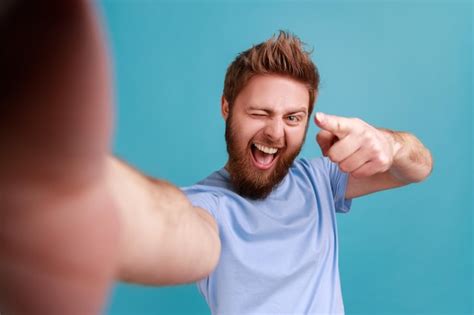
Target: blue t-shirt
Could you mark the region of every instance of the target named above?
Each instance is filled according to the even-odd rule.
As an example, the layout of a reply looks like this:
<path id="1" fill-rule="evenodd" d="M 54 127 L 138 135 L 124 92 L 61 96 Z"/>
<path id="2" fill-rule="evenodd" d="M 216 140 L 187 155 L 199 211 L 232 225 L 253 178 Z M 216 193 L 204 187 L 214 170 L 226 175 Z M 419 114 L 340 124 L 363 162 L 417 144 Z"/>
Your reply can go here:
<path id="1" fill-rule="evenodd" d="M 344 309 L 340 284 L 338 261 L 338 241 L 336 221 L 336 212 L 348 212 L 352 201 L 344 198 L 348 176 L 327 158 L 322 157 L 311 160 L 305 159 L 295 160 L 287 175 L 265 200 L 253 200 L 244 198 L 233 191 L 230 182 L 229 173 L 223 168 L 195 185 L 183 189 L 193 205 L 208 210 L 218 223 L 222 247 L 219 263 L 213 272 L 207 277 L 198 282 L 198 288 L 206 300 L 213 314 L 259 315 L 334 314 L 344 314 Z"/>

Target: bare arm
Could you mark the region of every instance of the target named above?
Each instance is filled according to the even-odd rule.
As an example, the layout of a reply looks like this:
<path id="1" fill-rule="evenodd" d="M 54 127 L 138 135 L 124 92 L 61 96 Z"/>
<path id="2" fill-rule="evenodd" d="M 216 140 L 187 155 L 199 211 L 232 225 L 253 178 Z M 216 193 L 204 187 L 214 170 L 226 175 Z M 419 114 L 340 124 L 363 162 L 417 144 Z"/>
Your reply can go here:
<path id="1" fill-rule="evenodd" d="M 396 132 L 386 129 L 378 129 L 357 118 L 349 118 L 317 113 L 315 120 L 316 124 L 322 129 L 318 135 L 317 140 L 324 155 L 329 157 L 333 162 L 338 164 L 341 170 L 350 174 L 345 198 L 353 198 L 382 190 L 394 188 L 424 180 L 432 171 L 432 157 L 428 149 L 413 135 L 403 132 Z"/>
<path id="2" fill-rule="evenodd" d="M 346 193 L 346 198 L 352 198 L 368 194 L 374 192 L 394 188 L 421 181 L 428 177 L 432 170 L 432 157 L 429 151 L 414 135 L 404 132 L 396 132 L 385 129 L 380 129 L 386 136 L 396 149 L 390 168 L 386 171 L 374 174 L 366 177 L 360 176 L 358 177 L 350 176 Z"/>
<path id="3" fill-rule="evenodd" d="M 217 263 L 220 253 L 220 243 L 217 226 L 212 216 L 205 210 L 193 207 L 181 191 L 167 182 L 146 177 L 117 159 L 110 157 L 108 161 L 108 184 L 119 210 L 121 218 L 121 241 L 119 247 L 118 278 L 124 281 L 155 285 L 174 284 L 195 281 L 208 275 L 214 268 Z"/>

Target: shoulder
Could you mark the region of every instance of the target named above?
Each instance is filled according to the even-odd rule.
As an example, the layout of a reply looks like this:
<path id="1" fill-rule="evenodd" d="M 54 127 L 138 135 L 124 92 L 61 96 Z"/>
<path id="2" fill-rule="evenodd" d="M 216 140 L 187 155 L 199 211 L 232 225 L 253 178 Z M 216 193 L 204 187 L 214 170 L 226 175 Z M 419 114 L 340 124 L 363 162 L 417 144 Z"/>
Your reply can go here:
<path id="1" fill-rule="evenodd" d="M 317 157 L 319 158 L 310 159 L 302 158 L 294 163 L 294 172 L 299 170 L 304 171 L 315 192 L 319 193 L 321 195 L 329 195 L 321 192 L 327 192 L 333 195 L 331 203 L 334 204 L 337 212 L 348 212 L 351 206 L 351 200 L 345 200 L 345 193 L 347 188 L 348 174 L 341 171 L 338 165 L 326 157 Z"/>
<path id="2" fill-rule="evenodd" d="M 310 159 L 306 158 L 302 158 L 295 160 L 290 170 L 293 173 L 304 172 L 311 176 L 318 175 L 323 175 L 328 176 L 330 172 L 332 162 L 326 157 L 318 157 Z"/>
<path id="3" fill-rule="evenodd" d="M 334 163 L 326 157 L 311 158 L 313 159 L 302 158 L 295 160 L 290 171 L 291 176 L 298 179 L 308 181 L 317 189 L 321 189 L 324 187 L 330 187 L 335 186 L 344 179 L 344 173 L 341 172 L 337 164 Z"/>
<path id="4" fill-rule="evenodd" d="M 217 197 L 218 195 L 222 194 L 222 190 L 228 189 L 230 185 L 228 178 L 223 170 L 218 171 L 214 172 L 204 179 L 191 186 L 181 187 L 181 189 L 188 197 L 197 196 L 213 196 Z"/>
<path id="5" fill-rule="evenodd" d="M 219 208 L 219 201 L 229 190 L 229 181 L 222 169 L 213 173 L 204 179 L 193 185 L 180 188 L 195 207 L 202 208 L 210 212 L 215 218 Z"/>

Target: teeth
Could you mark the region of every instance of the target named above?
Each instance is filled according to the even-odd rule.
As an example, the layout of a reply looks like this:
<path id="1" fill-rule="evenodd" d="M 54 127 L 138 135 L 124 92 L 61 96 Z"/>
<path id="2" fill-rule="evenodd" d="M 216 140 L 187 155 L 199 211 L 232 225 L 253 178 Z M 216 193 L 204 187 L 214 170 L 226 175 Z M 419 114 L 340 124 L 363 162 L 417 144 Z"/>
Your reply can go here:
<path id="1" fill-rule="evenodd" d="M 263 152 L 269 154 L 275 154 L 278 150 L 277 148 L 273 148 L 264 146 L 260 144 L 256 144 L 255 142 L 255 146 L 258 147 L 256 148 Z"/>

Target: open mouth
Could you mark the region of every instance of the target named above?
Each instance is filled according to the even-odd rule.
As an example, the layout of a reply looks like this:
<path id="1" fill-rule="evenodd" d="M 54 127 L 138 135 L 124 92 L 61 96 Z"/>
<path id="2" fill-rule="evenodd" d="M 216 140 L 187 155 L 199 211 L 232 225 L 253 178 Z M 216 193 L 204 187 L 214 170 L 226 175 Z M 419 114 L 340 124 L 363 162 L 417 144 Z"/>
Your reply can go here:
<path id="1" fill-rule="evenodd" d="M 252 143 L 251 148 L 252 161 L 257 168 L 262 170 L 266 170 L 272 167 L 275 163 L 277 159 L 280 150 L 278 148 L 270 147 L 255 143 Z"/>

